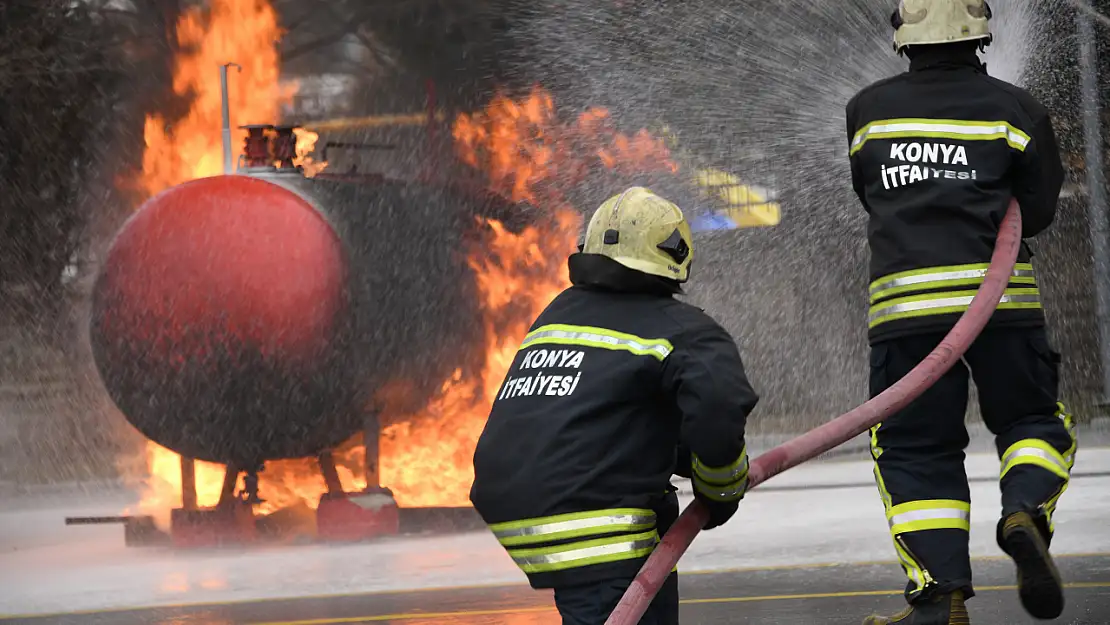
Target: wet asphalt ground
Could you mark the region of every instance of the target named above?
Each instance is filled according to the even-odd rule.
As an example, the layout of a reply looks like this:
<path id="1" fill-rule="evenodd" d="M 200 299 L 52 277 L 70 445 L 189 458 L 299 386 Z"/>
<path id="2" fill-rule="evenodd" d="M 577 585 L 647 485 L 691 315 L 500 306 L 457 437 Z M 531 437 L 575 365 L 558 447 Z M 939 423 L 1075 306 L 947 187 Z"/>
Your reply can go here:
<path id="1" fill-rule="evenodd" d="M 106 624 L 223 625 L 227 624 L 314 625 L 377 623 L 484 625 L 554 625 L 560 622 L 548 592 L 534 591 L 525 586 L 514 585 L 322 596 L 213 604 L 55 614 L 7 619 L 2 623 L 38 625 Z M 900 569 L 893 563 L 781 567 L 682 575 L 682 622 L 692 624 L 855 624 L 874 611 L 890 614 L 902 608 Z M 1068 608 L 1062 617 L 1051 622 L 1072 625 L 1105 625 L 1110 622 L 1110 554 L 1062 555 L 1057 562 L 1067 582 Z M 1012 564 L 1004 558 L 975 559 L 977 595 L 968 603 L 974 625 L 1019 625 L 1038 622 L 1027 616 L 1018 603 Z"/>

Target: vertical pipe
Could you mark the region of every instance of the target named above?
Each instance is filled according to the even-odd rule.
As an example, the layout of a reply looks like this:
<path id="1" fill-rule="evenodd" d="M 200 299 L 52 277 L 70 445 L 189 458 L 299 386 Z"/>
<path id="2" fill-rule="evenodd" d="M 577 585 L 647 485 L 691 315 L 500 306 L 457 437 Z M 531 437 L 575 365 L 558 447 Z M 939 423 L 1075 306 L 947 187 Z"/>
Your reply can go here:
<path id="1" fill-rule="evenodd" d="M 1110 404 L 1110 231 L 1104 165 L 1102 161 L 1102 139 L 1100 125 L 1100 110 L 1096 40 L 1091 16 L 1085 11 L 1077 9 L 1076 13 L 1085 143 L 1085 164 L 1093 266 L 1092 273 L 1096 299 L 1096 314 L 1102 382 L 1100 402 L 1105 405 Z"/>
<path id="2" fill-rule="evenodd" d="M 230 124 L 228 88 L 228 64 L 220 66 L 221 97 L 222 115 L 222 136 L 224 163 L 223 171 L 224 175 L 230 175 L 232 172 L 231 133 Z"/>
<path id="3" fill-rule="evenodd" d="M 225 466 L 225 473 L 219 500 L 217 507 L 224 508 L 234 503 L 235 499 L 235 492 L 239 476 L 241 469 L 236 465 L 232 463 Z"/>
<path id="4" fill-rule="evenodd" d="M 324 479 L 328 494 L 338 496 L 343 494 L 344 490 L 338 475 L 332 452 L 330 450 L 322 452 L 318 456 L 318 462 Z"/>
<path id="5" fill-rule="evenodd" d="M 197 497 L 195 475 L 195 462 L 193 458 L 181 456 L 180 459 L 182 508 L 185 510 L 195 510 L 197 507 Z"/>
<path id="6" fill-rule="evenodd" d="M 365 451 L 364 458 L 366 485 L 367 491 L 380 487 L 379 458 L 379 445 L 380 427 L 377 412 L 372 409 L 366 412 L 364 423 L 364 437 Z"/>
<path id="7" fill-rule="evenodd" d="M 222 121 L 222 137 L 224 161 L 224 174 L 227 175 L 234 173 L 234 168 L 231 138 L 230 115 L 229 109 L 228 70 L 232 66 L 236 67 L 239 72 L 243 69 L 237 63 L 226 63 L 220 67 L 221 95 Z"/>

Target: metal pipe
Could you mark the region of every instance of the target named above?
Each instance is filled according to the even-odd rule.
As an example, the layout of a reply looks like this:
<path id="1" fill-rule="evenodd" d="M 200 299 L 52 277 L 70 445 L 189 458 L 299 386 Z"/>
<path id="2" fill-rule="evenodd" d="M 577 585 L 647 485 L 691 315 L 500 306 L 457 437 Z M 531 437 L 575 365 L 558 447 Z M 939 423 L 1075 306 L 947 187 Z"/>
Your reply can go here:
<path id="1" fill-rule="evenodd" d="M 337 496 L 342 495 L 344 491 L 337 470 L 332 452 L 329 450 L 319 453 L 317 459 L 325 484 L 328 494 Z"/>
<path id="2" fill-rule="evenodd" d="M 182 456 L 180 458 L 181 485 L 182 509 L 187 510 L 194 510 L 198 507 L 195 473 L 195 462 L 193 458 Z"/>
<path id="3" fill-rule="evenodd" d="M 242 67 L 235 63 L 228 63 L 220 67 L 221 94 L 222 116 L 222 133 L 224 160 L 224 174 L 228 175 L 232 174 L 234 170 L 232 149 L 229 104 L 228 79 L 228 68 L 234 65 L 241 73 Z"/>
<path id="4" fill-rule="evenodd" d="M 379 464 L 380 444 L 380 426 L 376 410 L 370 409 L 364 414 L 364 465 L 366 484 L 366 489 L 370 490 L 380 487 L 380 468 Z"/>
<path id="5" fill-rule="evenodd" d="M 1102 385 L 1100 403 L 1110 406 L 1110 234 L 1104 165 L 1102 161 L 1102 138 L 1100 126 L 1100 110 L 1098 76 L 1098 62 L 1094 28 L 1090 14 L 1084 11 L 1076 11 L 1078 43 L 1085 144 L 1085 163 L 1091 243 L 1093 261 L 1092 274 L 1094 285 Z"/>
<path id="6" fill-rule="evenodd" d="M 220 508 L 224 508 L 235 503 L 235 492 L 239 476 L 241 469 L 235 463 L 229 463 L 225 468 L 225 473 L 221 489 L 220 497 L 216 507 Z"/>

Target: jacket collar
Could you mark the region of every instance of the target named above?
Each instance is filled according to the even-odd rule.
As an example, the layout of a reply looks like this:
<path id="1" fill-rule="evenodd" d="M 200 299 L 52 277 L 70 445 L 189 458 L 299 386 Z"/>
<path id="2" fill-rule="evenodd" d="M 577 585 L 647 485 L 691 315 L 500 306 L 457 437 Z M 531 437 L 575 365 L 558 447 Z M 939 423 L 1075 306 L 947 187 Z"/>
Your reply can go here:
<path id="1" fill-rule="evenodd" d="M 675 281 L 630 269 L 608 257 L 598 254 L 575 253 L 568 258 L 568 265 L 571 282 L 576 286 L 599 290 L 669 296 L 682 292 L 680 284 Z"/>
<path id="2" fill-rule="evenodd" d="M 967 68 L 986 74 L 986 65 L 982 63 L 974 51 L 955 51 L 939 49 L 931 50 L 927 47 L 916 52 L 910 62 L 909 71 L 913 72 L 931 69 L 944 69 Z"/>

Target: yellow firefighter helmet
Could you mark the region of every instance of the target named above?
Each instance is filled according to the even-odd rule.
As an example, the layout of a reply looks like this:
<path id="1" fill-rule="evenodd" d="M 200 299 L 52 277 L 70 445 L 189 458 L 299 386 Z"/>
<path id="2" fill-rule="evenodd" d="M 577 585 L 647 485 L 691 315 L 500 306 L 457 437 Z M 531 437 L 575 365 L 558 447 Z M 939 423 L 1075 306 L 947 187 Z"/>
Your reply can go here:
<path id="1" fill-rule="evenodd" d="M 893 38 L 894 49 L 901 55 L 906 46 L 950 43 L 959 41 L 982 40 L 981 46 L 989 45 L 993 39 L 988 22 L 992 15 L 990 7 L 985 0 L 901 0 L 892 15 L 891 21 L 895 31 Z"/>
<path id="2" fill-rule="evenodd" d="M 583 249 L 583 253 L 604 255 L 631 269 L 681 282 L 688 280 L 693 251 L 691 230 L 680 208 L 645 187 L 632 187 L 608 199 L 595 211 L 588 225 Z"/>

